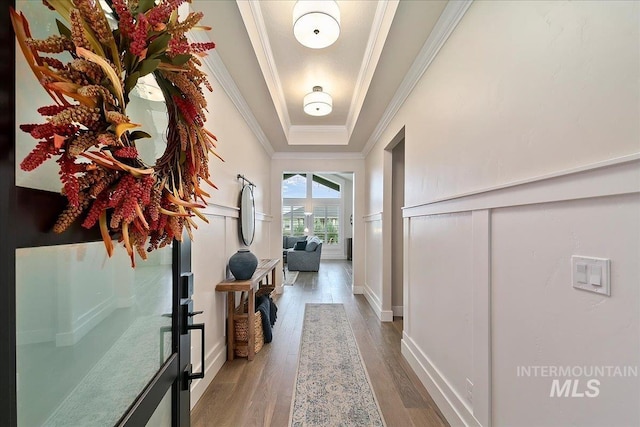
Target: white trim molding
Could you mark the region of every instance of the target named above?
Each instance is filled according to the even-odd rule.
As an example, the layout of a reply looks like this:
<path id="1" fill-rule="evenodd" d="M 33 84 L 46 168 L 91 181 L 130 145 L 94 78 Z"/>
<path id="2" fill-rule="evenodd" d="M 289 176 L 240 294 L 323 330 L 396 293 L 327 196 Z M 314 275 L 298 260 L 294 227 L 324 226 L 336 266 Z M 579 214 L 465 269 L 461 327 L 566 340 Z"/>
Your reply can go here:
<path id="1" fill-rule="evenodd" d="M 363 218 L 365 222 L 382 221 L 382 219 L 383 211 L 369 214 L 363 216 Z"/>
<path id="2" fill-rule="evenodd" d="M 208 203 L 206 207 L 202 211 L 203 214 L 206 215 L 226 217 L 239 218 L 239 213 L 240 209 L 237 207 L 225 205 L 218 204 Z"/>
<path id="3" fill-rule="evenodd" d="M 393 0 L 391 1 L 379 1 L 376 10 L 371 30 L 354 91 L 346 121 L 347 139 L 350 137 L 357 122 L 367 93 L 384 47 L 394 17 L 400 0 Z"/>
<path id="4" fill-rule="evenodd" d="M 551 174 L 536 177 L 481 190 L 432 201 L 422 204 L 403 208 L 403 217 L 410 217 L 459 212 L 482 209 L 493 209 L 503 207 L 542 203 L 635 193 L 640 192 L 640 152 L 630 155 L 624 156 Z"/>
<path id="5" fill-rule="evenodd" d="M 270 222 L 273 220 L 273 216 L 262 212 L 256 212 L 256 220 L 259 221 L 266 222 Z"/>
<path id="6" fill-rule="evenodd" d="M 404 256 L 404 267 L 403 302 L 407 308 L 405 312 L 402 346 L 402 353 L 423 383 L 451 425 L 481 426 L 491 426 L 494 390 L 492 380 L 496 367 L 494 359 L 492 320 L 492 269 L 500 260 L 492 256 L 492 217 L 502 210 L 522 206 L 570 202 L 597 198 L 601 200 L 608 197 L 640 194 L 640 152 L 598 162 L 477 191 L 432 201 L 404 209 L 404 246 L 405 254 L 409 253 L 411 240 L 423 237 L 413 233 L 413 224 L 419 224 L 425 217 L 463 213 L 471 216 L 471 239 L 472 257 L 470 266 L 472 279 L 471 334 L 471 371 L 465 374 L 473 390 L 465 396 L 458 383 L 457 389 L 452 381 L 450 366 L 445 370 L 436 364 L 436 357 L 432 358 L 423 336 L 413 330 L 410 291 L 416 291 L 418 285 L 411 286 L 411 282 L 422 273 L 420 266 L 411 264 L 419 262 L 409 256 Z"/>
<path id="7" fill-rule="evenodd" d="M 219 340 L 206 355 L 205 362 L 207 377 L 216 375 L 227 360 L 226 340 Z M 202 379 L 195 380 L 191 386 L 191 391 L 192 395 L 191 402 L 191 410 L 196 405 L 200 398 L 205 393 L 206 389 L 213 379 L 213 376 L 210 380 Z M 199 365 L 192 367 L 195 372 L 201 371 L 201 363 Z"/>
<path id="8" fill-rule="evenodd" d="M 276 152 L 272 157 L 272 159 L 279 160 L 330 160 L 334 161 L 343 160 L 363 160 L 364 156 L 359 152 L 284 152 Z"/>
<path id="9" fill-rule="evenodd" d="M 403 333 L 403 337 L 401 341 L 401 353 L 425 386 L 436 404 L 450 424 L 454 426 L 465 426 L 482 427 L 480 423 L 474 417 L 462 399 L 439 371 L 406 333 Z"/>
<path id="10" fill-rule="evenodd" d="M 473 0 L 450 0 L 441 15 L 418 55 L 401 83 L 376 127 L 362 150 L 363 155 L 366 157 L 379 139 L 391 121 L 412 91 L 415 86 L 431 64 L 470 6 Z"/>
<path id="11" fill-rule="evenodd" d="M 377 317 L 383 322 L 389 322 L 393 321 L 393 312 L 390 310 L 383 310 L 382 307 L 381 302 L 377 295 L 369 288 L 369 286 L 365 285 L 363 291 L 365 297 L 369 303 Z"/>
<path id="12" fill-rule="evenodd" d="M 249 127 L 269 156 L 274 155 L 274 150 L 270 142 L 232 77 L 217 52 L 213 50 L 202 59 L 204 64 L 220 85 L 232 102 Z M 210 40 L 204 31 L 188 32 L 188 37 L 191 41 L 200 42 L 210 42 Z"/>
<path id="13" fill-rule="evenodd" d="M 291 125 L 290 119 L 282 86 L 270 43 L 259 1 L 255 0 L 237 0 L 236 2 L 257 59 L 268 89 L 272 99 L 283 130 L 288 140 L 289 138 L 289 129 Z"/>
<path id="14" fill-rule="evenodd" d="M 379 60 L 400 0 L 380 0 L 377 5 L 372 25 L 362 63 L 358 75 L 345 124 L 340 126 L 332 126 L 331 135 L 327 135 L 326 127 L 310 126 L 292 126 L 283 87 L 276 64 L 259 0 L 236 0 L 239 10 L 268 89 L 274 104 L 280 123 L 289 145 L 347 145 L 360 113 Z"/>

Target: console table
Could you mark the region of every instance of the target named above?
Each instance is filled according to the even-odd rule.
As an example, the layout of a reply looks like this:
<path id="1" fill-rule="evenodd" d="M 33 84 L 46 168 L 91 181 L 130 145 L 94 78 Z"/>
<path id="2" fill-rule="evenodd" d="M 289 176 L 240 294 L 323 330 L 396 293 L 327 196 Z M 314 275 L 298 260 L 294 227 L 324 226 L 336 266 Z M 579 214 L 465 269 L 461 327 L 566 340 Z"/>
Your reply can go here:
<path id="1" fill-rule="evenodd" d="M 275 286 L 276 268 L 280 260 L 278 259 L 261 259 L 251 279 L 243 280 L 228 279 L 217 284 L 215 290 L 218 292 L 227 292 L 227 360 L 234 360 L 234 349 L 243 346 L 248 346 L 248 360 L 253 360 L 255 356 L 255 326 L 251 316 L 255 311 L 255 297 L 254 291 L 268 285 Z M 248 325 L 248 340 L 245 342 L 237 342 L 234 338 L 234 321 L 241 318 L 247 318 Z M 247 292 L 248 304 L 248 312 L 239 314 L 235 313 L 236 306 L 235 299 L 235 292 Z M 269 274 L 271 277 L 271 283 L 269 283 Z"/>

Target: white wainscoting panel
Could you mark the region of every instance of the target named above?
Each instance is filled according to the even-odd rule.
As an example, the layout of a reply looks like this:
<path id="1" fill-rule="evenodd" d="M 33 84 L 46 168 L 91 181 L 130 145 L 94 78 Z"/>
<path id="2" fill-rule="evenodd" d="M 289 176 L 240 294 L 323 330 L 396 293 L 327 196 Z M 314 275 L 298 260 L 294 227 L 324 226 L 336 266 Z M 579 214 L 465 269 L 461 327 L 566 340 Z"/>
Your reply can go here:
<path id="1" fill-rule="evenodd" d="M 238 231 L 239 221 L 239 210 L 235 207 L 210 204 L 204 211 L 209 223 L 201 226 L 196 230 L 192 244 L 192 270 L 194 274 L 194 309 L 205 311 L 194 320 L 206 323 L 205 347 L 205 378 L 193 382 L 191 386 L 192 396 L 190 406 L 194 407 L 226 360 L 226 293 L 215 292 L 215 285 L 227 276 L 228 260 L 242 245 Z M 269 250 L 270 224 L 272 216 L 257 212 L 255 237 L 250 249 L 259 258 L 270 258 Z M 192 362 L 195 371 L 199 371 L 202 362 L 199 337 L 195 334 L 192 343 Z"/>
<path id="2" fill-rule="evenodd" d="M 569 425 L 640 425 L 640 414 L 632 402 L 640 401 L 640 383 L 637 377 L 600 378 L 599 399 L 549 398 L 553 377 L 521 377 L 517 371 L 519 366 L 637 366 L 640 359 L 640 263 L 640 156 L 632 155 L 525 181 L 404 209 L 405 257 L 405 306 L 402 351 L 452 425 L 506 426 Z M 611 297 L 575 290 L 571 285 L 571 254 L 611 259 Z M 583 378 L 580 391 L 584 391 L 588 378 Z"/>

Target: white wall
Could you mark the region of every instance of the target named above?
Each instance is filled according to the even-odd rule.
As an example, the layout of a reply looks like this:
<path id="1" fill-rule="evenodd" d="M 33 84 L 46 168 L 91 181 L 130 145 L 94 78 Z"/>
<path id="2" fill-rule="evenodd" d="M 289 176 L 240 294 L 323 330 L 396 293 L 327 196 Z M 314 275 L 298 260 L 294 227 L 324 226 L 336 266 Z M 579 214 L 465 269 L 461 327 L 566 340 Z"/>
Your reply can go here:
<path id="1" fill-rule="evenodd" d="M 207 224 L 198 221 L 199 229 L 195 231 L 192 246 L 192 270 L 194 274 L 194 309 L 205 311 L 193 321 L 206 323 L 205 351 L 206 365 L 206 378 L 192 382 L 191 405 L 195 405 L 226 360 L 226 293 L 215 292 L 215 285 L 225 278 L 228 259 L 243 245 L 239 237 L 239 197 L 243 182 L 236 177 L 240 173 L 256 185 L 254 191 L 256 214 L 255 238 L 250 250 L 259 258 L 281 257 L 281 251 L 271 252 L 271 173 L 270 158 L 216 79 L 209 74 L 209 79 L 214 89 L 213 94 L 205 91 L 211 112 L 205 125 L 218 139 L 218 153 L 225 159 L 224 163 L 210 155 L 210 169 L 211 179 L 220 190 L 211 189 L 208 207 L 203 211 L 211 223 Z M 195 333 L 192 338 L 192 361 L 195 371 L 200 371 L 200 339 Z"/>
<path id="2" fill-rule="evenodd" d="M 639 425 L 640 381 L 636 378 L 602 378 L 599 398 L 549 398 L 552 378 L 517 378 L 516 365 L 638 366 L 640 358 L 640 320 L 638 316 L 640 240 L 640 86 L 640 5 L 636 2 L 494 2 L 474 2 L 366 158 L 366 213 L 375 218 L 383 209 L 384 147 L 405 127 L 406 181 L 404 295 L 405 307 L 403 352 L 452 425 L 540 426 L 593 425 Z M 604 297 L 571 288 L 570 255 L 584 255 L 612 259 L 612 296 Z M 376 248 L 367 246 L 367 262 L 382 262 Z"/>

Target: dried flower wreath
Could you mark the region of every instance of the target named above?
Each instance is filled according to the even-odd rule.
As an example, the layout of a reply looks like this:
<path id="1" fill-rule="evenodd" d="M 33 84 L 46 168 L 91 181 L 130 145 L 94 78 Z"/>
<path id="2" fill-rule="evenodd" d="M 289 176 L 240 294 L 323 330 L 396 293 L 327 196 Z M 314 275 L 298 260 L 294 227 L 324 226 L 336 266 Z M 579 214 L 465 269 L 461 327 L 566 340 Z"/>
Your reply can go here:
<path id="1" fill-rule="evenodd" d="M 118 28 L 112 29 L 98 0 L 43 0 L 44 5 L 57 12 L 69 23 L 70 28 L 56 20 L 59 33 L 42 40 L 32 39 L 26 16 L 11 9 L 13 28 L 23 54 L 40 83 L 56 103 L 37 110 L 47 118 L 45 124 L 22 124 L 21 129 L 40 142 L 20 164 L 22 170 L 31 171 L 53 156 L 58 156 L 59 173 L 68 205 L 58 218 L 53 230 L 61 233 L 82 216 L 82 227 L 89 228 L 99 226 L 108 255 L 113 253 L 112 237 L 123 242 L 135 268 L 135 251 L 145 260 L 147 252 L 165 246 L 174 239 L 181 240 L 185 226 L 191 239 L 194 215 L 208 222 L 198 209 L 209 195 L 200 186 L 201 180 L 216 188 L 209 179 L 208 152 L 215 153 L 215 136 L 204 128 L 206 101 L 201 86 L 212 89 L 204 73 L 198 68 L 206 51 L 215 47 L 214 43 L 189 43 L 185 34 L 192 29 L 210 29 L 198 25 L 203 13 L 191 13 L 182 21 L 178 22 L 177 9 L 186 0 L 106 0 Z M 151 167 L 142 161 L 136 148 L 136 141 L 151 135 L 136 129 L 126 113 L 129 95 L 139 78 L 152 72 L 163 93 L 168 113 L 165 153 Z M 72 60 L 65 64 L 59 59 L 41 54 L 70 54 Z"/>

